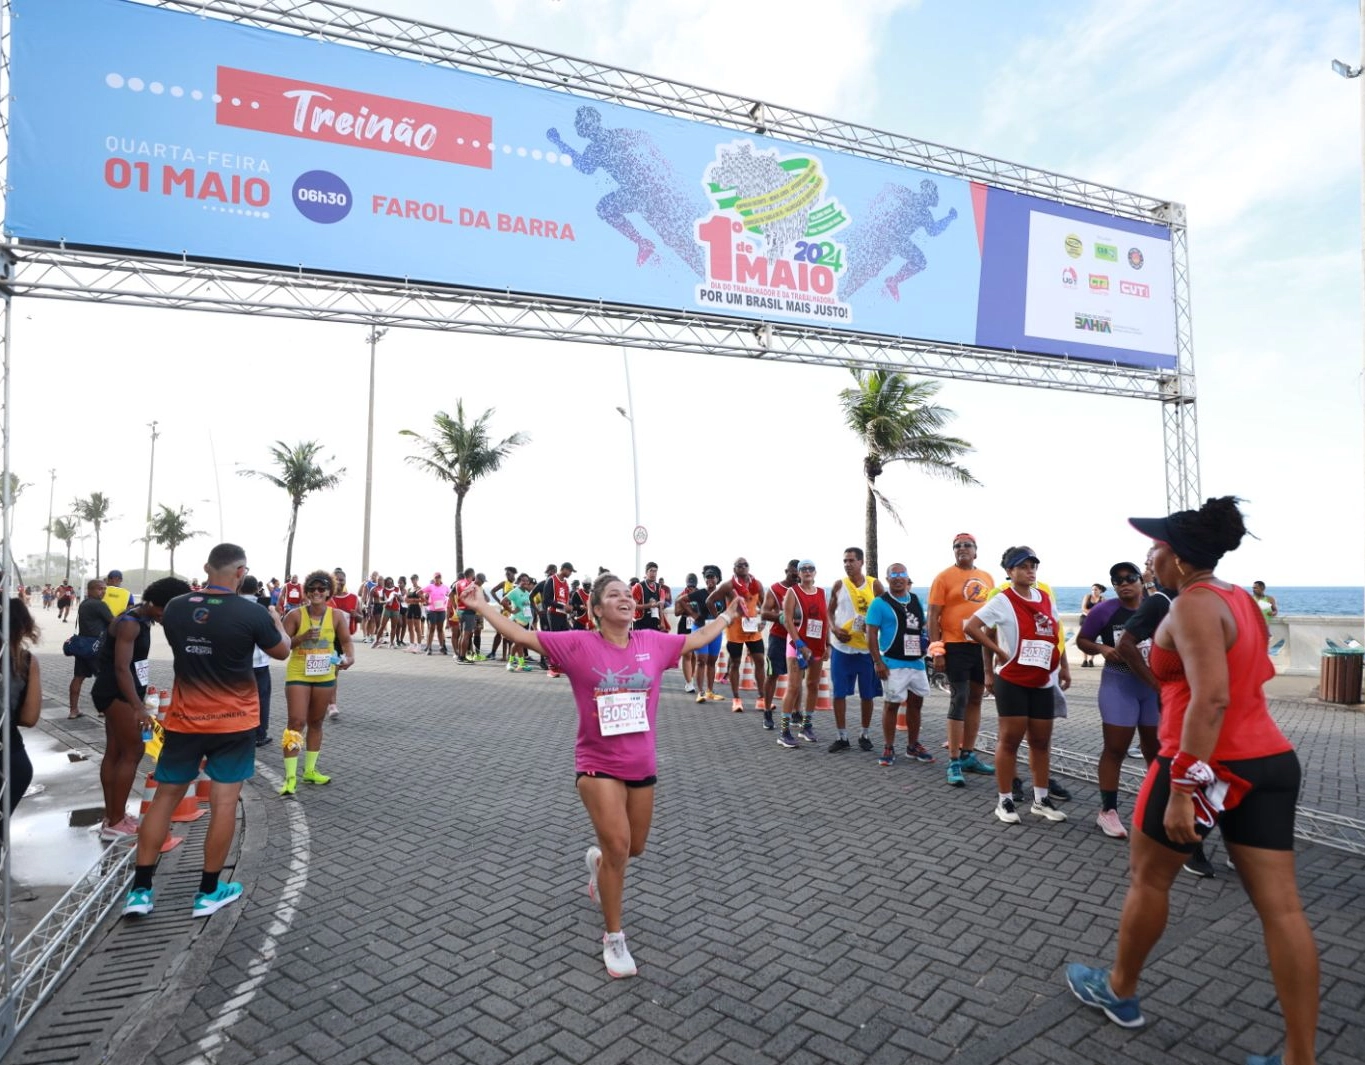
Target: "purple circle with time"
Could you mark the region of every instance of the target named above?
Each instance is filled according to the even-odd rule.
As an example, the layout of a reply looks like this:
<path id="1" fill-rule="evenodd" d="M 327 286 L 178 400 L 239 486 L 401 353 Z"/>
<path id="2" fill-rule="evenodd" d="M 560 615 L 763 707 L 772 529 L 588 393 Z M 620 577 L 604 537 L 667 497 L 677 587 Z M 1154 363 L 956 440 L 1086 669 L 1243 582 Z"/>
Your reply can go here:
<path id="1" fill-rule="evenodd" d="M 349 187 L 337 174 L 323 170 L 313 170 L 300 175 L 293 185 L 292 199 L 295 206 L 303 216 L 316 223 L 331 224 L 343 219 L 350 213 L 352 198 Z"/>

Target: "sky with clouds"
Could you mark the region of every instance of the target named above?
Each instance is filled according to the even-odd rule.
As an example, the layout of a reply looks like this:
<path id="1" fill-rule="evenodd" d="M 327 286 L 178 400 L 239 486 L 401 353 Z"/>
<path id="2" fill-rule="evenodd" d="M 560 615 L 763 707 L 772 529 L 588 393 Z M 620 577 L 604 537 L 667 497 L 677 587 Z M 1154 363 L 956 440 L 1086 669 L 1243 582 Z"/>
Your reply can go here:
<path id="1" fill-rule="evenodd" d="M 1359 87 L 1332 74 L 1330 59 L 1360 60 L 1360 25 L 1355 5 L 1252 0 L 1236 6 L 1141 3 L 1094 6 L 871 0 L 800 18 L 778 0 L 707 0 L 667 6 L 631 0 L 367 0 L 377 10 L 771 101 L 1187 204 L 1203 494 L 1241 495 L 1255 536 L 1223 564 L 1228 579 L 1283 585 L 1360 583 L 1365 576 L 1361 278 L 1361 120 Z M 280 572 L 288 504 L 282 492 L 236 471 L 267 466 L 270 441 L 318 439 L 346 472 L 341 488 L 309 500 L 301 514 L 294 568 L 360 568 L 368 349 L 364 328 L 21 299 L 14 307 L 12 466 L 29 486 L 16 505 L 16 554 L 42 552 L 52 468 L 56 515 L 93 489 L 113 496 L 116 519 L 103 530 L 102 562 L 138 571 L 148 475 L 148 420 L 160 421 L 154 499 L 194 509 L 193 524 L 209 535 L 180 549 L 182 571 L 219 535 L 247 546 L 256 573 Z M 474 487 L 465 506 L 466 562 L 491 574 L 512 563 L 537 573 L 550 561 L 630 572 L 634 557 L 631 453 L 621 352 L 609 348 L 393 330 L 378 345 L 372 567 L 391 574 L 453 570 L 453 494 L 403 462 L 412 448 L 399 429 L 426 431 L 436 410 L 496 408 L 495 434 L 530 433 L 501 474 Z M 843 548 L 862 539 L 860 452 L 837 412 L 843 371 L 631 350 L 646 554 L 678 585 L 686 571 L 746 555 L 765 580 L 790 556 L 811 556 L 832 579 Z M 958 414 L 950 430 L 976 447 L 966 461 L 981 487 L 955 487 L 893 465 L 878 485 L 899 504 L 905 528 L 882 520 L 882 561 L 905 560 L 922 587 L 949 561 L 952 535 L 971 530 L 989 562 L 1009 543 L 1029 542 L 1054 584 L 1087 584 L 1146 547 L 1123 519 L 1165 511 L 1161 416 L 1156 403 L 949 381 L 939 399 Z M 1022 461 L 1020 441 L 1032 427 L 1047 426 L 1046 444 Z"/>

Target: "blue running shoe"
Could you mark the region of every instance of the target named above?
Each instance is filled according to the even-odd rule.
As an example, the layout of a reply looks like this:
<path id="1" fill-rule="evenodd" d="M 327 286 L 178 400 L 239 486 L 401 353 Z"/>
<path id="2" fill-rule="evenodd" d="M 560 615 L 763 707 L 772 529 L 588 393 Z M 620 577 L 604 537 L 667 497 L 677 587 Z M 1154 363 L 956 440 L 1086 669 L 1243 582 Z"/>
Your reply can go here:
<path id="1" fill-rule="evenodd" d="M 906 752 L 907 756 L 914 758 L 917 762 L 924 763 L 931 763 L 935 760 L 932 754 L 920 743 L 916 743 L 907 747 Z"/>
<path id="2" fill-rule="evenodd" d="M 793 749 L 798 746 L 797 740 L 789 729 L 783 729 L 777 741 L 778 744 L 784 748 Z"/>
<path id="3" fill-rule="evenodd" d="M 192 916 L 195 918 L 206 917 L 240 898 L 244 892 L 241 884 L 236 882 L 220 882 L 218 887 L 213 893 L 197 893 L 194 899 Z"/>
<path id="4" fill-rule="evenodd" d="M 886 767 L 890 767 L 894 765 L 895 759 L 894 747 L 885 747 L 881 756 L 878 762 L 879 766 Z"/>
<path id="5" fill-rule="evenodd" d="M 800 731 L 800 738 L 804 741 L 810 743 L 816 743 L 817 739 L 812 725 L 807 721 Z"/>
<path id="6" fill-rule="evenodd" d="M 994 766 L 981 760 L 973 750 L 961 760 L 961 768 L 963 772 L 981 775 L 992 775 L 994 771 Z"/>
<path id="7" fill-rule="evenodd" d="M 948 784 L 955 787 L 965 787 L 965 782 L 960 759 L 952 759 L 949 763 L 946 774 L 946 779 Z"/>
<path id="8" fill-rule="evenodd" d="M 123 911 L 123 915 L 148 915 L 154 910 L 154 889 L 148 888 L 133 888 L 128 894 Z"/>
<path id="9" fill-rule="evenodd" d="M 772 711 L 763 711 L 763 729 L 771 731 L 775 729 L 775 723 L 773 713 Z"/>
<path id="10" fill-rule="evenodd" d="M 1138 1028 L 1145 1024 L 1138 997 L 1123 999 L 1115 995 L 1110 986 L 1108 970 L 1071 963 L 1066 967 L 1066 981 L 1073 994 L 1084 1004 L 1101 1010 L 1114 1023 L 1125 1028 Z"/>

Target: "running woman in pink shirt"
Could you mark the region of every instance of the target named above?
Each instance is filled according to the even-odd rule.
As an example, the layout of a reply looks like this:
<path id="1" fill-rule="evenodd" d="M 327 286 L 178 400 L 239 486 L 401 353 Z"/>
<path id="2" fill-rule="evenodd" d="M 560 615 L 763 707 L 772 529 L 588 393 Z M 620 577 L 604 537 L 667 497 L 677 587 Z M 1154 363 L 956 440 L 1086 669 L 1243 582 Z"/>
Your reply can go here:
<path id="1" fill-rule="evenodd" d="M 604 918 L 603 957 L 608 973 L 615 978 L 633 976 L 637 971 L 620 924 L 627 859 L 643 854 L 653 814 L 656 761 L 655 724 L 662 674 L 678 665 L 680 656 L 712 642 L 733 619 L 728 610 L 687 635 L 633 628 L 636 603 L 627 584 L 612 574 L 601 574 L 593 582 L 589 606 L 597 631 L 530 632 L 515 624 L 490 603 L 476 584 L 463 590 L 460 601 L 503 636 L 553 658 L 571 682 L 579 719 L 575 753 L 576 788 L 593 824 L 598 842 L 586 851 L 589 896 L 600 901 Z"/>

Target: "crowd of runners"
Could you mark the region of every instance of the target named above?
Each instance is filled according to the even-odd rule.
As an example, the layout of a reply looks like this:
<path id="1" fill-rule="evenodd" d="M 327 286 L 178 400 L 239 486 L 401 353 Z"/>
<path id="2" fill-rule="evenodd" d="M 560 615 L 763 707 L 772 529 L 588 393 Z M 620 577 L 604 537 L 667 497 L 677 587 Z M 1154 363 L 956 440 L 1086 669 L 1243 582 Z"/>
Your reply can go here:
<path id="1" fill-rule="evenodd" d="M 1051 588 L 1038 580 L 1040 557 L 1027 545 L 1008 546 L 998 559 L 1004 582 L 977 565 L 977 538 L 961 532 L 951 540 L 952 557 L 921 602 L 904 562 L 887 565 L 884 580 L 866 574 L 862 548 L 845 549 L 840 578 L 822 585 L 813 560 L 796 558 L 767 586 L 737 557 L 728 576 L 709 564 L 674 592 L 650 563 L 641 578 L 625 581 L 607 572 L 578 582 L 571 562 L 547 566 L 541 580 L 510 566 L 496 584 L 469 568 L 454 580 L 371 576 L 352 593 L 340 568 L 262 584 L 250 576 L 243 548 L 221 543 L 210 553 L 203 587 L 168 577 L 149 586 L 140 604 L 122 589 L 120 573 L 89 584 L 77 621 L 101 608 L 94 700 L 111 734 L 104 835 L 138 839 L 134 881 L 123 912 L 135 916 L 152 912 L 155 863 L 173 808 L 203 766 L 212 780 L 211 817 L 194 914 L 203 917 L 241 897 L 241 884 L 221 881 L 241 783 L 254 772 L 254 748 L 268 743 L 269 659 L 287 660 L 283 796 L 332 779 L 316 767 L 325 719 L 337 715 L 337 679 L 355 663 L 356 643 L 567 677 L 578 712 L 575 783 L 597 840 L 585 853 L 589 894 L 602 906 L 604 964 L 613 978 L 637 972 L 621 925 L 627 864 L 643 853 L 654 813 L 656 712 L 665 674 L 680 666 L 684 690 L 700 704 L 726 701 L 715 689 L 722 646 L 732 713 L 747 712 L 741 677 L 749 666 L 757 691 L 753 707 L 784 750 L 818 742 L 813 714 L 827 672 L 834 721 L 826 752 L 873 751 L 875 700 L 883 699 L 881 766 L 895 764 L 897 724 L 906 726 L 904 756 L 920 764 L 938 761 L 919 739 L 930 672 L 942 672 L 949 684 L 945 785 L 964 789 L 970 776 L 995 777 L 994 817 L 1010 826 L 1025 812 L 1048 823 L 1068 820 L 1057 804 L 1071 797 L 1050 774 L 1050 743 L 1071 683 L 1065 633 Z M 1248 594 L 1215 578 L 1212 567 L 1245 533 L 1235 501 L 1225 498 L 1161 519 L 1132 519 L 1154 542 L 1144 564 L 1116 562 L 1109 573 L 1116 598 L 1091 604 L 1076 640 L 1081 653 L 1103 663 L 1098 705 L 1104 732 L 1097 825 L 1107 836 L 1131 839 L 1132 880 L 1112 971 L 1073 963 L 1065 973 L 1072 993 L 1125 1028 L 1144 1024 L 1135 989 L 1147 954 L 1162 932 L 1171 880 L 1198 859 L 1201 840 L 1216 825 L 1262 918 L 1294 1062 L 1310 1061 L 1317 1009 L 1315 948 L 1293 888 L 1293 824 L 1300 769 L 1291 746 L 1270 718 L 1261 687 L 1271 674 L 1263 612 Z M 140 825 L 123 815 L 126 787 L 117 751 L 140 754 L 150 626 L 160 622 L 175 656 L 175 684 L 156 774 L 161 786 Z M 1149 768 L 1128 829 L 1118 811 L 1118 769 L 1135 739 Z M 976 749 L 984 698 L 992 698 L 998 724 L 992 765 Z M 1026 741 L 1027 786 L 1014 774 Z M 1251 1056 L 1254 1065 L 1278 1065 L 1280 1056 Z M 858 723 L 848 721 L 848 700 L 857 698 Z"/>

